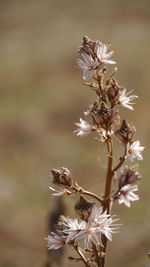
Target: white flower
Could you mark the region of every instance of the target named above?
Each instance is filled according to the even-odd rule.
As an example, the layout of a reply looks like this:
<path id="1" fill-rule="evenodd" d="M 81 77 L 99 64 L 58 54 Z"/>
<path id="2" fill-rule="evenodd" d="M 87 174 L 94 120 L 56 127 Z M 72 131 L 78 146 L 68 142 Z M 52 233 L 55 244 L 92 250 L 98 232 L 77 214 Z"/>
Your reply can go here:
<path id="1" fill-rule="evenodd" d="M 64 237 L 66 236 L 61 236 L 54 233 L 50 233 L 52 234 L 50 235 L 46 238 L 45 238 L 47 241 L 47 245 L 49 250 L 54 249 L 58 249 L 63 246 L 65 245 L 66 238 Z"/>
<path id="2" fill-rule="evenodd" d="M 73 132 L 78 136 L 83 137 L 84 137 L 91 133 L 91 132 L 94 128 L 93 124 L 91 122 L 87 121 L 84 120 L 80 118 L 80 123 L 75 123 L 75 126 L 76 124 L 79 128 Z"/>
<path id="3" fill-rule="evenodd" d="M 101 241 L 100 238 L 100 234 L 104 234 L 109 240 L 112 240 L 112 234 L 118 227 L 115 226 L 119 226 L 112 223 L 117 220 L 115 218 L 115 220 L 109 215 L 105 213 L 107 212 L 102 212 L 102 208 L 98 208 L 95 204 L 92 209 L 91 213 L 87 222 L 83 220 L 80 221 L 80 222 L 76 219 L 71 219 L 68 217 L 58 223 L 58 230 L 61 234 L 62 239 L 60 239 L 60 241 L 62 241 L 60 245 L 65 242 L 67 244 L 71 242 L 72 241 L 83 240 L 84 242 L 84 247 L 87 248 L 92 241 L 93 243 L 98 245 Z M 53 243 L 54 245 L 54 249 L 57 245 L 59 246 L 59 239 L 57 243 L 57 235 L 56 237 L 52 235 L 48 238 L 50 239 L 49 245 L 50 243 L 50 248 L 51 250 Z"/>
<path id="4" fill-rule="evenodd" d="M 91 77 L 93 73 L 93 72 L 96 68 L 98 64 L 97 58 L 94 62 L 94 59 L 89 55 L 85 53 L 82 53 L 83 61 L 79 59 L 77 61 L 78 66 L 83 70 L 83 79 L 85 80 L 89 80 Z"/>
<path id="5" fill-rule="evenodd" d="M 76 219 L 71 219 L 68 217 L 67 219 L 66 217 L 66 222 L 60 222 L 59 224 L 63 226 L 62 234 L 63 233 L 68 236 L 66 236 L 66 244 L 70 242 L 71 241 L 76 241 L 82 239 L 84 239 L 84 243 L 85 247 L 87 247 L 90 241 L 95 243 L 99 243 L 99 239 L 96 233 L 96 228 L 82 220 L 81 222 L 77 222 L 79 221 Z"/>
<path id="6" fill-rule="evenodd" d="M 84 238 L 84 246 L 86 249 L 89 245 L 91 241 L 92 244 L 92 242 L 97 245 L 100 243 L 100 239 L 99 234 L 98 236 L 99 231 L 97 227 L 94 227 L 90 226 L 87 222 L 85 229 L 80 232 L 80 236 L 77 239 L 77 240 L 82 238 L 83 240 Z"/>
<path id="7" fill-rule="evenodd" d="M 96 231 L 99 232 L 103 233 L 111 242 L 112 238 L 112 233 L 114 233 L 114 230 L 118 229 L 118 226 L 120 225 L 113 224 L 114 222 L 118 220 L 119 219 L 113 219 L 106 211 L 102 212 L 102 208 L 99 208 L 95 205 L 94 205 L 92 210 L 91 215 L 90 215 L 88 224 L 90 225 L 90 224 L 96 227 Z"/>
<path id="8" fill-rule="evenodd" d="M 129 97 L 129 94 L 133 91 L 128 91 L 130 92 L 126 93 L 126 89 L 125 88 L 121 90 L 119 94 L 118 101 L 118 103 L 127 108 L 131 110 L 134 110 L 132 106 L 133 103 L 131 101 L 139 97 L 135 95 L 130 95 Z"/>
<path id="9" fill-rule="evenodd" d="M 107 52 L 107 51 L 109 47 L 109 45 L 104 44 L 100 44 L 98 47 L 97 52 L 97 56 L 100 61 L 101 62 L 107 64 L 116 64 L 116 62 L 112 60 L 109 60 L 109 58 L 113 55 L 114 51 L 112 51 L 108 53 Z"/>
<path id="10" fill-rule="evenodd" d="M 84 230 L 83 228 L 75 237 L 75 240 L 83 239 L 84 241 L 84 247 L 87 248 L 92 241 L 95 244 L 99 244 L 100 242 L 100 234 L 104 234 L 109 240 L 112 240 L 112 234 L 116 228 L 116 227 L 117 226 L 112 223 L 117 220 L 112 219 L 112 217 L 108 214 L 105 213 L 107 212 L 102 212 L 102 208 L 98 208 L 95 204 L 92 209 L 91 213 L 88 220 L 84 226 Z"/>
<path id="11" fill-rule="evenodd" d="M 75 240 L 79 239 L 82 234 L 81 231 L 85 229 L 86 222 L 84 221 L 78 222 L 78 220 L 76 219 L 70 219 L 68 216 L 66 219 L 66 222 L 60 222 L 59 224 L 64 226 L 66 228 L 63 231 L 63 233 L 67 234 L 66 244 L 67 242 L 68 244 L 71 240 Z"/>
<path id="12" fill-rule="evenodd" d="M 51 187 L 48 188 L 56 193 L 54 193 L 51 195 L 58 196 L 68 195 L 72 194 L 72 192 L 65 188 L 59 188 L 59 190 L 57 190 Z"/>
<path id="13" fill-rule="evenodd" d="M 138 186 L 137 185 L 133 185 L 130 184 L 123 186 L 120 191 L 120 195 L 118 200 L 119 204 L 125 203 L 124 204 L 128 207 L 130 207 L 130 201 L 134 201 L 139 200 L 139 196 L 134 193 L 134 192 L 138 190 Z"/>
<path id="14" fill-rule="evenodd" d="M 142 146 L 140 146 L 140 141 L 135 141 L 134 143 L 130 144 L 128 142 L 127 147 L 127 155 L 132 162 L 134 158 L 137 158 L 139 160 L 143 160 L 143 158 L 141 154 L 141 153 L 144 149 L 144 147 Z"/>

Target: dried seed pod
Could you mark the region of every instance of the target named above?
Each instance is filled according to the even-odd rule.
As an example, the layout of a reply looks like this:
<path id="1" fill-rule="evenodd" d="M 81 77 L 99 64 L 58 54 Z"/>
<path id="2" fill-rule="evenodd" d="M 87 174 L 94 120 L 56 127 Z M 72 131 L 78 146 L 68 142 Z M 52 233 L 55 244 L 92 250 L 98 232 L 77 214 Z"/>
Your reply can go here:
<path id="1" fill-rule="evenodd" d="M 75 207 L 75 211 L 80 215 L 81 219 L 85 220 L 86 221 L 87 221 L 89 217 L 92 210 L 93 205 L 95 205 L 95 203 L 88 200 L 82 196 L 81 196 L 79 200 L 76 204 Z"/>
<path id="2" fill-rule="evenodd" d="M 137 165 L 135 165 L 129 168 L 128 166 L 123 167 L 118 175 L 118 187 L 121 188 L 126 185 L 129 184 L 134 184 L 138 182 L 141 178 L 140 174 L 137 171 Z"/>
<path id="3" fill-rule="evenodd" d="M 115 134 L 119 139 L 126 147 L 127 143 L 132 143 L 133 141 L 134 135 L 135 137 L 136 130 L 134 126 L 130 126 L 125 119 L 124 121 L 123 119 L 120 129 L 115 132 Z"/>
<path id="4" fill-rule="evenodd" d="M 109 103 L 110 101 L 112 107 L 113 107 L 118 104 L 118 102 L 119 96 L 121 91 L 125 89 L 124 88 L 118 85 L 114 79 L 113 81 L 109 87 L 108 86 L 107 92 L 107 96 L 109 100 Z"/>
<path id="5" fill-rule="evenodd" d="M 71 187 L 73 180 L 73 179 L 70 172 L 67 168 L 62 167 L 60 170 L 56 169 L 52 169 L 51 172 L 53 176 L 53 183 L 59 185 L 68 186 L 66 187 Z"/>
<path id="6" fill-rule="evenodd" d="M 98 127 L 102 128 L 108 131 L 111 130 L 111 127 L 113 123 L 114 123 L 118 116 L 118 111 L 113 109 L 114 108 L 108 108 L 104 105 L 106 104 L 102 104 L 100 108 L 100 109 L 93 110 L 91 115 L 93 116 L 93 119 L 95 123 L 97 126 Z"/>

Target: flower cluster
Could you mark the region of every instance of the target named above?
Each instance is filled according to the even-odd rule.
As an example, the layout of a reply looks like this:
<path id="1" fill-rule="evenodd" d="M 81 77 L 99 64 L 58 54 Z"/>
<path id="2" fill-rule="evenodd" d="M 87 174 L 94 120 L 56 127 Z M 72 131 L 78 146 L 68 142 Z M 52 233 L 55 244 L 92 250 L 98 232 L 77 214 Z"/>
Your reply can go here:
<path id="1" fill-rule="evenodd" d="M 133 100 L 139 97 L 135 95 L 130 95 L 131 91 L 127 92 L 126 88 L 118 84 L 114 76 L 116 72 L 116 68 L 113 72 L 108 79 L 105 78 L 107 70 L 104 64 L 115 64 L 117 63 L 109 58 L 113 55 L 113 51 L 107 52 L 110 45 L 107 45 L 100 42 L 91 40 L 87 36 L 83 36 L 83 43 L 79 51 L 80 55 L 82 56 L 83 60 L 79 59 L 77 61 L 78 66 L 82 69 L 83 73 L 83 79 L 86 80 L 92 79 L 92 83 L 85 83 L 85 85 L 89 86 L 95 91 L 98 96 L 97 100 L 92 104 L 84 114 L 85 119 L 80 118 L 80 122 L 75 124 L 79 127 L 74 132 L 77 136 L 84 137 L 93 132 L 97 132 L 101 141 L 105 141 L 113 132 L 113 130 L 119 119 L 119 113 L 116 107 L 120 105 L 133 111 Z M 128 145 L 128 155 L 131 160 L 135 157 L 140 158 L 139 154 L 135 153 L 138 151 L 142 152 L 142 148 L 139 143 L 131 144 L 130 142 Z"/>
<path id="2" fill-rule="evenodd" d="M 84 60 L 78 59 L 77 62 L 78 66 L 83 70 L 83 79 L 85 80 L 89 80 L 92 76 L 94 74 L 95 70 L 99 68 L 100 65 L 105 64 L 116 64 L 116 62 L 110 59 L 114 52 L 115 51 L 107 52 L 109 45 L 103 44 L 102 43 L 98 41 L 94 41 L 90 40 L 87 36 L 84 36 L 83 40 L 83 44 L 81 48 L 80 49 L 80 53 L 83 59 Z"/>
<path id="3" fill-rule="evenodd" d="M 84 242 L 84 247 L 85 249 L 89 247 L 93 243 L 96 245 L 100 245 L 101 241 L 100 234 L 104 234 L 111 242 L 112 238 L 112 235 L 118 227 L 119 225 L 113 223 L 118 219 L 115 219 L 111 216 L 106 213 L 106 212 L 107 211 L 103 212 L 101 207 L 99 208 L 94 204 L 91 210 L 91 212 L 87 221 L 83 220 L 79 221 L 76 219 L 71 219 L 68 217 L 62 217 L 57 226 L 57 234 L 52 233 L 48 236 L 47 240 L 48 244 L 48 249 L 57 249 L 65 245 L 66 244 L 73 244 L 79 240 L 83 240 Z"/>
<path id="4" fill-rule="evenodd" d="M 122 168 L 117 176 L 118 186 L 118 188 L 115 194 L 114 195 L 114 199 L 118 199 L 118 203 L 120 204 L 124 203 L 127 207 L 130 207 L 130 202 L 133 201 L 139 200 L 139 196 L 134 193 L 134 192 L 138 190 L 138 186 L 137 183 L 141 178 L 141 177 L 137 171 L 137 166 L 133 166 L 129 168 L 130 167 L 126 166 Z"/>
<path id="5" fill-rule="evenodd" d="M 59 221 L 56 226 L 56 232 L 50 234 L 47 238 L 48 249 L 58 249 L 68 244 L 74 247 L 80 258 L 68 257 L 72 260 L 78 261 L 81 260 L 88 267 L 92 264 L 99 266 L 104 267 L 107 243 L 108 240 L 112 241 L 112 234 L 115 233 L 119 225 L 114 222 L 118 221 L 111 214 L 113 204 L 118 202 L 120 204 L 124 203 L 127 207 L 131 207 L 131 202 L 138 200 L 139 196 L 135 193 L 138 189 L 138 182 L 141 177 L 137 170 L 137 166 L 122 166 L 128 158 L 130 161 L 143 159 L 142 152 L 144 148 L 140 143 L 140 141 L 135 139 L 136 130 L 134 126 L 129 124 L 126 119 L 120 120 L 120 107 L 124 107 L 133 112 L 134 100 L 138 98 L 136 95 L 132 95 L 130 90 L 129 93 L 126 88 L 118 83 L 116 77 L 117 67 L 107 76 L 107 64 L 117 64 L 111 58 L 115 51 L 108 51 L 110 44 L 105 44 L 101 42 L 92 40 L 84 35 L 82 45 L 79 50 L 81 58 L 77 60 L 77 64 L 83 72 L 84 85 L 92 89 L 96 94 L 96 100 L 87 109 L 84 113 L 84 119 L 80 118 L 79 122 L 74 124 L 78 127 L 74 132 L 78 137 L 84 137 L 92 133 L 96 134 L 96 140 L 106 144 L 108 152 L 108 162 L 104 193 L 99 196 L 82 188 L 75 182 L 69 170 L 63 167 L 60 169 L 52 169 L 51 173 L 53 178 L 53 183 L 57 188 L 48 187 L 53 191 L 53 195 L 58 196 L 81 194 L 75 206 L 75 210 L 80 219 L 61 216 Z M 123 155 L 118 157 L 119 162 L 115 166 L 114 159 L 114 151 L 113 139 L 116 138 L 123 147 Z M 97 201 L 96 203 L 84 197 L 85 195 Z M 92 254 L 87 258 L 85 257 L 84 252 Z M 117 184 L 113 183 L 114 177 Z M 119 122 L 122 124 L 118 127 Z"/>

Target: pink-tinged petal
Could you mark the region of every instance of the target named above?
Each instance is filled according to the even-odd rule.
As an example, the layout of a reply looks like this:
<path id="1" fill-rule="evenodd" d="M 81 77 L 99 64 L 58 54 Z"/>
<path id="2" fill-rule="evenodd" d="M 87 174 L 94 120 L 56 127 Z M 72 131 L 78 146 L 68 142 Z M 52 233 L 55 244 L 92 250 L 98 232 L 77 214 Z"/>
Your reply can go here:
<path id="1" fill-rule="evenodd" d="M 75 123 L 79 128 L 73 132 L 78 136 L 83 137 L 84 137 L 91 133 L 94 127 L 92 123 L 93 122 L 82 120 L 80 117 L 80 123 Z"/>
<path id="2" fill-rule="evenodd" d="M 111 51 L 107 53 L 107 51 L 109 47 L 109 45 L 103 44 L 99 44 L 97 51 L 97 56 L 100 62 L 106 64 L 116 64 L 116 62 L 112 60 L 109 60 L 109 58 L 113 55 L 114 51 Z"/>
<path id="3" fill-rule="evenodd" d="M 126 89 L 122 89 L 124 90 L 121 90 L 119 95 L 118 102 L 118 103 L 127 108 L 131 110 L 134 110 L 132 106 L 134 103 L 132 103 L 132 99 L 133 100 L 137 98 L 139 97 L 135 95 L 130 95 L 129 97 L 129 94 L 133 91 L 131 91 L 127 93 L 126 94 Z"/>
<path id="4" fill-rule="evenodd" d="M 83 56 L 85 62 L 86 62 L 87 65 L 90 65 L 94 63 L 94 61 L 92 57 L 85 53 L 81 55 Z"/>
<path id="5" fill-rule="evenodd" d="M 91 77 L 93 73 L 93 71 L 86 69 L 88 70 L 84 70 L 83 73 L 83 79 L 85 80 L 89 80 Z"/>
<path id="6" fill-rule="evenodd" d="M 118 203 L 120 204 L 124 203 L 127 207 L 130 207 L 131 206 L 130 202 L 133 201 L 139 200 L 139 196 L 134 193 L 134 192 L 138 190 L 138 186 L 136 185 L 126 184 L 128 185 L 123 186 L 120 190 L 120 194 L 118 199 Z"/>
<path id="7" fill-rule="evenodd" d="M 44 239 L 47 240 L 47 246 L 49 250 L 54 249 L 58 249 L 65 245 L 65 239 L 67 239 L 63 236 L 60 236 L 54 233 L 50 233 L 52 234 L 50 235 L 46 238 Z"/>
<path id="8" fill-rule="evenodd" d="M 81 69 L 85 70 L 83 69 L 87 68 L 87 66 L 85 62 L 79 59 L 77 60 L 77 64 Z"/>
<path id="9" fill-rule="evenodd" d="M 54 196 L 59 196 L 68 195 L 72 194 L 72 192 L 64 188 L 65 189 L 61 188 L 58 190 L 53 189 L 55 188 L 50 187 L 48 188 L 56 193 L 51 194 Z"/>
<path id="10" fill-rule="evenodd" d="M 92 57 L 85 53 L 82 54 L 83 60 L 83 61 L 79 59 L 77 61 L 78 66 L 83 70 L 83 79 L 86 80 L 90 79 L 92 75 L 94 70 L 97 68 L 98 64 L 99 64 L 97 59 L 94 60 Z"/>
<path id="11" fill-rule="evenodd" d="M 106 59 L 106 60 L 103 61 L 104 63 L 109 64 L 116 64 L 116 62 L 115 61 Z"/>
<path id="12" fill-rule="evenodd" d="M 114 51 L 110 51 L 112 52 L 107 53 L 105 57 L 105 59 L 109 59 L 114 53 Z"/>

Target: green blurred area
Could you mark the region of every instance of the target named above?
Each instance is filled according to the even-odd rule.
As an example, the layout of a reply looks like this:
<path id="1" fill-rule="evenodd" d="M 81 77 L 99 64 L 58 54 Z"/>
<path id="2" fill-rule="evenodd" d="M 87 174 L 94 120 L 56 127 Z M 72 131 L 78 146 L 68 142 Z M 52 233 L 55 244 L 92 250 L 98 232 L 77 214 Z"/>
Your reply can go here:
<path id="1" fill-rule="evenodd" d="M 44 267 L 46 255 L 46 244 L 44 238 L 47 232 L 47 215 L 54 205 L 54 200 L 50 195 L 48 188 L 51 184 L 49 173 L 51 168 L 64 166 L 69 168 L 82 186 L 97 193 L 103 193 L 104 177 L 106 169 L 105 148 L 94 141 L 92 137 L 81 139 L 73 135 L 74 126 L 73 122 L 78 121 L 83 112 L 94 98 L 90 90 L 82 86 L 81 71 L 75 68 L 75 61 L 78 56 L 77 51 L 83 35 L 87 35 L 93 39 L 97 39 L 103 42 L 111 41 L 112 46 L 115 50 L 114 60 L 117 60 L 119 81 L 129 90 L 133 89 L 139 97 L 134 112 L 125 109 L 120 113 L 137 127 L 137 137 L 146 148 L 144 155 L 144 159 L 140 164 L 140 171 L 143 177 L 139 187 L 140 201 L 134 203 L 130 209 L 123 206 L 114 206 L 114 212 L 119 218 L 122 225 L 119 233 L 113 236 L 113 242 L 109 246 L 107 262 L 106 266 L 116 267 L 138 267 L 145 266 L 148 261 L 147 254 L 150 249 L 150 234 L 149 223 L 150 219 L 149 206 L 149 147 L 150 121 L 149 108 L 150 94 L 149 90 L 150 50 L 150 2 L 146 0 L 127 1 L 115 0 L 99 1 L 67 0 L 61 1 L 41 0 L 0 0 L 0 72 L 1 76 L 0 93 L 0 204 L 1 211 L 0 230 L 1 247 L 0 252 L 0 266 L 5 267 Z M 67 214 L 74 216 L 73 206 L 74 198 L 68 201 Z M 79 263 L 73 265 L 67 259 L 64 266 L 80 266 Z M 117 150 L 119 145 L 116 141 L 115 147 Z M 72 251 L 68 250 L 70 256 Z"/>

